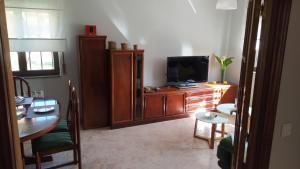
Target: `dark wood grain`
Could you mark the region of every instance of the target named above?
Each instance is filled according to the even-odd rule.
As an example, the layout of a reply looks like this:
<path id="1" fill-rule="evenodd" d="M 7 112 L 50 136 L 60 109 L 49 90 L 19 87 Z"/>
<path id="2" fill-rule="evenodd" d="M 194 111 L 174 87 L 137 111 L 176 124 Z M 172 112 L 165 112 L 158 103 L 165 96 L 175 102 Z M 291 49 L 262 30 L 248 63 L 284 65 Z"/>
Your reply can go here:
<path id="1" fill-rule="evenodd" d="M 125 126 L 134 124 L 137 121 L 142 121 L 143 117 L 143 103 L 144 92 L 143 85 L 144 57 L 144 50 L 109 50 L 107 51 L 109 58 L 110 66 L 110 70 L 111 96 L 111 124 L 112 128 L 119 126 Z"/>
<path id="2" fill-rule="evenodd" d="M 21 155 L 20 142 L 18 134 L 17 123 L 14 94 L 13 81 L 11 68 L 9 43 L 7 29 L 4 0 L 0 0 L 0 93 L 1 91 L 0 98 L 0 138 L 1 136 L 0 143 L 0 168 L 7 169 L 19 169 L 23 168 L 23 164 Z"/>
<path id="3" fill-rule="evenodd" d="M 1 37 L 0 44 L 0 74 L 0 90 L 2 94 L 0 96 L 0 112 L 1 110 L 0 117 L 0 133 L 1 137 L 0 142 L 0 151 L 1 149 L 0 156 L 1 160 L 0 161 L 0 168 L 9 168 L 16 169 L 17 167 L 15 161 L 14 150 L 15 152 L 13 141 L 13 135 L 11 131 L 10 116 L 10 111 L 8 103 L 8 95 L 6 87 L 7 84 L 5 76 L 4 61 L 4 56 L 2 52 L 3 51 L 2 46 L 2 42 L 1 33 L 0 35 L 0 39 Z"/>
<path id="4" fill-rule="evenodd" d="M 121 51 L 123 52 L 111 52 L 110 56 L 111 60 L 111 68 L 112 72 L 111 76 L 112 84 L 112 106 L 113 104 L 112 111 L 112 124 L 123 123 L 127 123 L 133 121 L 133 65 L 133 56 L 132 52 L 125 52 Z"/>
<path id="5" fill-rule="evenodd" d="M 166 97 L 166 110 L 165 115 L 168 116 L 173 116 L 185 114 L 185 93 L 178 93 L 176 94 L 168 94 Z"/>
<path id="6" fill-rule="evenodd" d="M 13 78 L 14 82 L 15 96 L 22 96 L 31 97 L 31 89 L 29 83 L 23 78 L 18 76 L 14 76 Z M 24 90 L 24 87 L 26 87 L 26 90 Z M 26 95 L 25 93 L 26 91 Z"/>
<path id="7" fill-rule="evenodd" d="M 101 127 L 109 125 L 108 90 L 107 61 L 107 58 L 105 54 L 106 36 L 79 36 L 80 60 L 81 88 L 82 112 L 82 120 L 83 128 L 86 129 Z"/>
<path id="8" fill-rule="evenodd" d="M 144 119 L 151 119 L 164 117 L 165 113 L 165 95 L 157 94 L 159 95 L 155 95 L 145 96 L 144 105 Z"/>
<path id="9" fill-rule="evenodd" d="M 81 157 L 80 133 L 79 112 L 79 100 L 77 94 L 77 92 L 74 86 L 72 86 L 71 96 L 70 111 L 70 119 L 71 119 L 69 127 L 69 131 L 68 131 L 71 136 L 72 142 L 73 144 L 67 146 L 59 147 L 54 147 L 49 149 L 43 150 L 39 150 L 34 154 L 36 159 L 36 168 L 39 169 L 41 168 L 41 162 L 43 157 L 53 154 L 59 153 L 64 151 L 68 151 L 72 150 L 73 152 L 73 160 L 70 162 L 63 163 L 55 166 L 50 167 L 53 168 L 59 168 L 65 166 L 71 165 L 78 164 L 78 168 L 80 169 L 82 168 Z"/>
<path id="10" fill-rule="evenodd" d="M 285 55 L 286 43 L 290 19 L 290 16 L 292 4 L 292 0 L 264 0 L 265 5 L 264 10 L 264 20 L 262 25 L 261 50 L 258 58 L 258 64 L 256 72 L 256 76 L 252 114 L 247 161 L 248 162 L 247 167 L 250 169 L 268 169 L 269 167 L 270 157 L 272 146 L 274 128 L 277 110 L 283 63 Z M 258 164 L 257 161 L 261 161 Z"/>

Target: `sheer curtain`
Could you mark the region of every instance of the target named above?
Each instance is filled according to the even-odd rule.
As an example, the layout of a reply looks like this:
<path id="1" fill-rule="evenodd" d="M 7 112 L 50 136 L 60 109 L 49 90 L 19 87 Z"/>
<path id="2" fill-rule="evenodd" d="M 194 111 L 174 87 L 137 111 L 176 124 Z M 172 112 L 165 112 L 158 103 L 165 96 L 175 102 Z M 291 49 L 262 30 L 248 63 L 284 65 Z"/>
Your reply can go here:
<path id="1" fill-rule="evenodd" d="M 8 35 L 9 35 L 11 51 L 64 51 L 65 45 L 64 20 L 64 4 L 63 0 L 6 0 L 6 13 L 8 29 Z"/>

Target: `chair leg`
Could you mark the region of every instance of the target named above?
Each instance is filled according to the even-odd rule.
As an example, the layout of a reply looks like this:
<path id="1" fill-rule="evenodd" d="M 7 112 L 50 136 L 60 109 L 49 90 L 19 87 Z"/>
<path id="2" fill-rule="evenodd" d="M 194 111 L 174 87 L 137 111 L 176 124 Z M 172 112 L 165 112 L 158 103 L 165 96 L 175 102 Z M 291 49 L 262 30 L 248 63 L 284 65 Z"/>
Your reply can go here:
<path id="1" fill-rule="evenodd" d="M 81 156 L 81 149 L 79 144 L 78 146 L 77 152 L 78 154 L 78 168 L 81 169 L 82 169 L 82 165 Z"/>
<path id="2" fill-rule="evenodd" d="M 198 120 L 196 118 L 195 122 L 194 133 L 194 138 L 196 136 L 197 128 Z"/>
<path id="3" fill-rule="evenodd" d="M 221 125 L 221 137 L 225 138 L 224 137 L 225 133 L 225 124 L 223 122 Z"/>
<path id="4" fill-rule="evenodd" d="M 22 161 L 23 159 L 22 163 L 23 161 L 23 168 L 25 168 L 25 158 L 24 145 L 22 141 L 21 144 L 20 143 L 21 147 Z"/>
<path id="5" fill-rule="evenodd" d="M 41 169 L 41 158 L 38 152 L 35 154 L 36 158 L 36 169 Z"/>
<path id="6" fill-rule="evenodd" d="M 73 151 L 73 156 L 74 164 L 77 164 L 78 162 L 78 158 L 77 157 L 78 153 L 77 155 L 77 150 L 75 148 Z"/>

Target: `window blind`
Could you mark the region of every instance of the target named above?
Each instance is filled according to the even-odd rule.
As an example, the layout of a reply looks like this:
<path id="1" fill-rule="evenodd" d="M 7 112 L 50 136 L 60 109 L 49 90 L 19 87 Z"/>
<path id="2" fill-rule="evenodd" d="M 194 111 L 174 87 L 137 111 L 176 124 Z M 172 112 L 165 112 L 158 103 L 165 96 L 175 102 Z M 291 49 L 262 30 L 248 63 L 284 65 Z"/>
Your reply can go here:
<path id="1" fill-rule="evenodd" d="M 19 52 L 22 51 L 65 51 L 65 45 L 64 18 L 64 0 L 5 0 L 6 8 L 6 14 L 8 30 L 8 33 L 11 51 Z"/>

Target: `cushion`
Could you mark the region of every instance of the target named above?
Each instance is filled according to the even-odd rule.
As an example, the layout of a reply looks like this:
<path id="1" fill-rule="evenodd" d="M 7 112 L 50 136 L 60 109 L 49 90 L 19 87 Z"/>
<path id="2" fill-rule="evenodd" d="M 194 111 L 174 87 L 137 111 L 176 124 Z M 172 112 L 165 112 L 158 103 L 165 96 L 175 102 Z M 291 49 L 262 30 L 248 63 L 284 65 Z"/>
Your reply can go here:
<path id="1" fill-rule="evenodd" d="M 32 140 L 32 147 L 33 153 L 46 151 L 49 150 L 56 148 L 60 148 L 62 147 L 69 146 L 73 145 L 73 142 L 71 136 L 69 132 L 60 132 L 56 133 L 49 133 L 38 138 Z"/>
<path id="2" fill-rule="evenodd" d="M 230 136 L 221 140 L 217 150 L 217 156 L 219 159 L 219 163 L 218 161 L 219 166 L 223 169 L 230 169 L 231 164 L 231 160 L 233 152 L 234 147 L 233 146 L 233 141 L 231 136 Z"/>
<path id="3" fill-rule="evenodd" d="M 62 119 L 61 119 L 56 126 L 51 132 L 51 133 L 60 132 L 68 132 L 69 131 L 68 126 L 68 124 L 66 120 Z"/>

